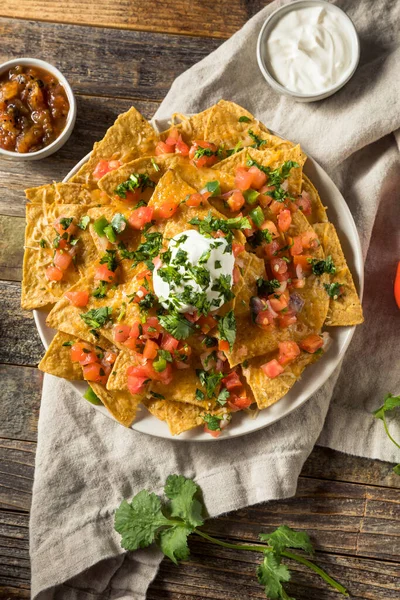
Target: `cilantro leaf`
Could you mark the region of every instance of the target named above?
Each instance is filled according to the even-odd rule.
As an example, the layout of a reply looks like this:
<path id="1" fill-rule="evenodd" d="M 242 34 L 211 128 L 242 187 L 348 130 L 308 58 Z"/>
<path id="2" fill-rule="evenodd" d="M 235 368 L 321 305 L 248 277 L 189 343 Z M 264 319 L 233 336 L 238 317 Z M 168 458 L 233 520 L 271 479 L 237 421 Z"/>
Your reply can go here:
<path id="1" fill-rule="evenodd" d="M 143 192 L 147 187 L 154 188 L 156 183 L 152 181 L 147 174 L 132 173 L 126 181 L 118 185 L 115 190 L 115 193 L 122 198 L 126 198 L 127 192 L 131 191 L 133 192 L 139 189 Z"/>
<path id="2" fill-rule="evenodd" d="M 324 273 L 335 274 L 336 272 L 336 267 L 332 259 L 331 255 L 329 255 L 324 259 L 320 260 L 316 259 L 309 259 L 309 261 L 312 266 L 312 270 L 313 274 L 319 276 Z"/>
<path id="3" fill-rule="evenodd" d="M 154 493 L 150 493 L 146 490 L 141 490 L 132 500 L 130 504 L 124 499 L 116 512 L 114 524 L 116 531 L 122 535 L 121 546 L 127 550 L 133 550 L 146 547 L 153 543 L 155 540 L 158 529 L 171 523 L 163 514 L 161 508 L 161 501 Z"/>
<path id="4" fill-rule="evenodd" d="M 108 269 L 111 271 L 115 271 L 118 265 L 118 263 L 116 257 L 116 250 L 106 250 L 106 254 L 102 256 L 100 260 L 100 264 L 106 264 Z"/>
<path id="5" fill-rule="evenodd" d="M 120 243 L 119 247 L 122 258 L 128 258 L 134 261 L 133 266 L 136 266 L 140 262 L 145 262 L 146 266 L 151 270 L 155 269 L 152 262 L 153 258 L 157 257 L 161 251 L 163 240 L 162 234 L 158 232 L 145 232 L 144 235 L 145 241 L 139 245 L 136 251 L 130 252 L 125 249 Z"/>
<path id="6" fill-rule="evenodd" d="M 199 378 L 201 385 L 206 389 L 206 393 L 207 397 L 211 399 L 216 395 L 216 391 L 220 384 L 220 383 L 224 376 L 224 374 L 220 372 L 216 372 L 213 370 L 208 371 L 197 369 L 196 374 Z"/>
<path id="7" fill-rule="evenodd" d="M 207 426 L 210 431 L 220 431 L 220 421 L 221 421 L 223 417 L 219 415 L 204 414 L 202 417 Z"/>
<path id="8" fill-rule="evenodd" d="M 194 159 L 196 160 L 204 156 L 209 157 L 218 155 L 217 152 L 212 151 L 211 148 L 206 148 L 199 146 L 198 146 L 194 155 Z"/>
<path id="9" fill-rule="evenodd" d="M 390 393 L 386 395 L 384 400 L 384 404 L 378 409 L 373 412 L 373 415 L 377 418 L 383 420 L 386 413 L 391 411 L 396 408 L 400 408 L 400 396 L 394 396 Z"/>
<path id="10" fill-rule="evenodd" d="M 94 297 L 99 298 L 103 298 L 107 296 L 107 283 L 104 281 L 99 281 L 98 287 L 93 290 L 92 295 Z"/>
<path id="11" fill-rule="evenodd" d="M 187 320 L 184 316 L 177 313 L 171 313 L 173 314 L 163 315 L 159 316 L 159 320 L 161 325 L 174 337 L 179 340 L 188 338 L 194 331 L 193 324 Z"/>
<path id="12" fill-rule="evenodd" d="M 175 526 L 161 531 L 159 535 L 159 543 L 161 551 L 167 556 L 177 565 L 179 561 L 188 559 L 190 553 L 187 541 L 188 536 L 192 533 L 193 529 L 190 527 L 186 527 L 179 525 Z"/>
<path id="13" fill-rule="evenodd" d="M 210 211 L 206 217 L 202 220 L 197 217 L 195 217 L 189 221 L 190 224 L 198 226 L 200 234 L 211 236 L 212 233 L 220 230 L 227 235 L 227 240 L 231 241 L 232 237 L 231 230 L 236 229 L 251 229 L 250 223 L 247 217 L 238 217 L 227 219 L 220 219 L 213 217 L 211 211 Z"/>
<path id="14" fill-rule="evenodd" d="M 221 190 L 219 182 L 217 180 L 213 181 L 208 181 L 205 187 L 208 192 L 210 192 L 212 197 L 215 196 L 220 196 L 221 194 Z"/>
<path id="15" fill-rule="evenodd" d="M 259 538 L 273 548 L 276 555 L 280 557 L 281 553 L 287 548 L 301 548 L 309 554 L 313 554 L 314 550 L 309 537 L 306 532 L 296 531 L 285 525 L 284 525 L 277 528 L 276 530 L 269 534 L 260 534 Z"/>
<path id="16" fill-rule="evenodd" d="M 342 284 L 335 282 L 336 283 L 324 284 L 324 287 L 329 297 L 335 300 L 337 300 L 342 294 Z"/>
<path id="17" fill-rule="evenodd" d="M 142 310 L 147 310 L 153 307 L 156 301 L 156 295 L 150 292 L 144 296 L 139 302 L 139 308 Z"/>
<path id="18" fill-rule="evenodd" d="M 257 278 L 257 289 L 259 294 L 263 296 L 267 296 L 274 293 L 275 290 L 280 287 L 281 283 L 276 279 L 268 280 L 264 280 L 263 278 L 259 278 L 258 280 Z"/>
<path id="19" fill-rule="evenodd" d="M 259 148 L 267 143 L 267 140 L 265 140 L 256 135 L 252 130 L 248 130 L 248 134 L 252 139 L 254 143 L 253 145 L 252 143 L 252 147 L 257 148 Z"/>
<path id="20" fill-rule="evenodd" d="M 65 218 L 60 218 L 59 223 L 64 231 L 66 231 L 73 221 L 73 217 L 67 218 L 63 217 Z"/>
<path id="21" fill-rule="evenodd" d="M 171 475 L 167 478 L 164 490 L 165 494 L 170 500 L 169 509 L 171 517 L 180 517 L 187 523 L 194 528 L 202 525 L 204 521 L 202 517 L 202 505 L 196 497 L 199 492 L 199 488 L 195 482 L 180 475 Z"/>
<path id="22" fill-rule="evenodd" d="M 280 563 L 276 556 L 272 553 L 265 553 L 263 563 L 257 568 L 257 575 L 259 583 L 263 585 L 265 590 L 266 596 L 271 600 L 295 600 L 287 595 L 282 585 L 282 582 L 286 582 L 290 580 L 291 576 L 288 568 Z"/>
<path id="23" fill-rule="evenodd" d="M 228 389 L 224 388 L 222 388 L 219 393 L 217 399 L 217 403 L 222 406 L 224 406 L 229 398 L 230 397 L 230 393 Z"/>
<path id="24" fill-rule="evenodd" d="M 43 248 L 47 247 L 47 242 L 43 239 L 42 238 L 39 242 L 40 247 Z"/>
<path id="25" fill-rule="evenodd" d="M 232 350 L 236 337 L 236 321 L 235 316 L 233 310 L 230 310 L 226 315 L 219 319 L 218 324 L 218 329 L 221 339 L 228 342 L 231 350 Z"/>
<path id="26" fill-rule="evenodd" d="M 85 323 L 85 324 L 94 329 L 97 329 L 105 325 L 106 322 L 111 319 L 112 311 L 111 307 L 106 306 L 96 309 L 92 309 L 85 313 L 80 314 L 80 316 Z"/>
<path id="27" fill-rule="evenodd" d="M 247 123 L 251 122 L 251 119 L 248 117 L 244 115 L 239 117 L 238 122 L 243 122 Z"/>

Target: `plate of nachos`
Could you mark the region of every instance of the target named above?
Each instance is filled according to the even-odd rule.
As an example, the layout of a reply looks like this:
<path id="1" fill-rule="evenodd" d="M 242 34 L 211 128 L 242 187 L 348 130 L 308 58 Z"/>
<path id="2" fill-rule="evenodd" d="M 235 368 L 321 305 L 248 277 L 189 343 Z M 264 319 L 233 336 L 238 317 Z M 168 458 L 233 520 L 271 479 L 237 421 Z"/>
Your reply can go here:
<path id="1" fill-rule="evenodd" d="M 32 310 L 46 351 L 38 369 L 71 381 L 83 399 L 123 425 L 148 434 L 173 439 L 203 441 L 227 439 L 261 429 L 295 410 L 323 385 L 343 357 L 357 325 L 362 323 L 363 260 L 357 230 L 346 202 L 328 175 L 301 147 L 272 132 L 243 107 L 224 100 L 195 115 L 174 114 L 170 122 L 152 125 L 133 107 L 119 117 L 104 137 L 62 181 L 27 190 L 25 249 L 23 271 L 22 308 Z"/>

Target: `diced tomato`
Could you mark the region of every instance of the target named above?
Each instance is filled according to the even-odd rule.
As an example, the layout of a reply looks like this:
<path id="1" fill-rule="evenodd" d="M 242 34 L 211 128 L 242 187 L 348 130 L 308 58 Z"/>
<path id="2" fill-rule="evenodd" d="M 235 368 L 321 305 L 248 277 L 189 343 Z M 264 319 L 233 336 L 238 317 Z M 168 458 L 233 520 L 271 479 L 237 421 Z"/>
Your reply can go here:
<path id="1" fill-rule="evenodd" d="M 137 338 L 129 337 L 123 342 L 122 342 L 127 348 L 133 351 L 136 351 L 138 348 L 138 340 Z"/>
<path id="2" fill-rule="evenodd" d="M 128 204 L 133 203 L 135 203 L 139 201 L 141 193 L 141 189 L 139 188 L 133 191 L 128 191 L 126 192 L 126 196 L 125 198 L 121 198 L 116 196 L 116 199 L 118 199 L 118 201 L 122 201 L 128 203 Z"/>
<path id="3" fill-rule="evenodd" d="M 174 153 L 175 147 L 175 145 L 170 145 L 164 142 L 160 141 L 159 141 L 155 149 L 155 153 L 158 157 L 160 155 Z"/>
<path id="4" fill-rule="evenodd" d="M 190 195 L 188 199 L 186 201 L 186 205 L 189 207 L 198 207 L 201 203 L 203 199 L 203 195 L 199 193 L 195 193 Z"/>
<path id="5" fill-rule="evenodd" d="M 134 229 L 139 230 L 143 229 L 146 224 L 151 222 L 153 218 L 154 211 L 153 207 L 145 206 L 140 207 L 140 208 L 133 210 L 128 219 L 130 226 Z"/>
<path id="6" fill-rule="evenodd" d="M 71 292 L 67 292 L 66 291 L 65 296 L 71 303 L 71 304 L 77 307 L 84 307 L 88 304 L 89 298 L 89 293 L 86 291 L 75 291 Z"/>
<path id="7" fill-rule="evenodd" d="M 312 204 L 310 196 L 307 191 L 303 191 L 301 195 L 295 201 L 300 210 L 306 215 L 310 215 L 312 212 Z"/>
<path id="8" fill-rule="evenodd" d="M 236 266 L 234 266 L 232 278 L 233 278 L 233 284 L 235 284 L 239 283 L 241 276 L 239 268 Z"/>
<path id="9" fill-rule="evenodd" d="M 69 248 L 71 247 L 70 245 L 66 239 L 62 239 L 62 237 L 58 242 L 58 249 L 65 250 L 71 249 Z"/>
<path id="10" fill-rule="evenodd" d="M 210 430 L 206 424 L 204 427 L 204 432 L 210 434 L 212 437 L 217 438 L 221 435 L 221 430 Z"/>
<path id="11" fill-rule="evenodd" d="M 175 147 L 175 152 L 183 156 L 188 156 L 189 154 L 189 146 L 183 141 L 181 136 L 179 136 Z"/>
<path id="12" fill-rule="evenodd" d="M 134 298 L 134 302 L 138 303 L 145 298 L 146 295 L 150 293 L 148 289 L 145 288 L 147 287 L 141 286 L 140 286 L 136 293 L 135 297 Z"/>
<path id="13" fill-rule="evenodd" d="M 97 164 L 93 172 L 94 179 L 98 180 L 100 179 L 109 172 L 113 171 L 121 166 L 121 162 L 118 160 L 113 160 L 109 161 L 102 158 Z"/>
<path id="14" fill-rule="evenodd" d="M 134 339 L 136 340 L 141 334 L 143 330 L 142 324 L 138 321 L 136 321 L 132 326 L 130 329 L 129 334 L 129 338 Z M 157 322 L 158 324 L 158 319 Z"/>
<path id="15" fill-rule="evenodd" d="M 106 264 L 101 264 L 96 267 L 96 268 L 94 276 L 94 279 L 100 281 L 104 281 L 110 283 L 112 283 L 116 281 L 117 277 L 117 275 L 115 271 L 113 271 L 109 270 Z"/>
<path id="16" fill-rule="evenodd" d="M 154 215 L 156 219 L 166 219 L 172 216 L 176 211 L 179 205 L 175 202 L 171 201 L 166 201 L 159 207 L 155 209 L 155 213 Z"/>
<path id="17" fill-rule="evenodd" d="M 214 155 L 213 155 L 209 157 L 204 155 L 198 159 L 193 161 L 196 167 L 199 168 L 205 167 L 209 167 L 213 166 L 217 161 L 218 163 L 218 157 Z"/>
<path id="18" fill-rule="evenodd" d="M 231 394 L 227 403 L 230 409 L 234 412 L 235 412 L 246 409 L 247 408 L 252 404 L 252 399 L 245 396 L 237 396 L 233 394 Z"/>
<path id="19" fill-rule="evenodd" d="M 277 299 L 274 295 L 270 295 L 269 298 L 270 303 L 271 307 L 274 311 L 279 312 L 283 310 L 288 306 L 288 302 L 287 298 L 283 295 L 280 295 Z"/>
<path id="20" fill-rule="evenodd" d="M 219 339 L 221 340 L 218 341 L 218 350 L 222 351 L 224 352 L 229 351 L 230 346 L 228 341 Z"/>
<path id="21" fill-rule="evenodd" d="M 101 362 L 104 364 L 109 365 L 113 365 L 115 362 L 117 358 L 117 353 L 107 350 L 104 354 L 104 355 Z"/>
<path id="22" fill-rule="evenodd" d="M 235 186 L 240 190 L 244 191 L 248 189 L 252 186 L 253 180 L 253 174 L 251 173 L 244 167 L 240 166 L 236 168 L 235 179 Z"/>
<path id="23" fill-rule="evenodd" d="M 260 229 L 263 230 L 267 230 L 271 233 L 272 237 L 278 237 L 279 235 L 276 225 L 271 220 L 267 220 L 261 225 Z"/>
<path id="24" fill-rule="evenodd" d="M 172 381 L 173 377 L 173 374 L 172 365 L 168 362 L 166 368 L 162 371 L 158 373 L 156 379 L 165 385 L 169 385 Z"/>
<path id="25" fill-rule="evenodd" d="M 127 379 L 127 385 L 129 392 L 133 395 L 135 395 L 141 393 L 145 390 L 145 382 L 149 379 L 146 377 L 128 376 Z"/>
<path id="26" fill-rule="evenodd" d="M 62 251 L 61 251 L 57 249 L 55 253 L 54 260 L 54 265 L 63 271 L 67 270 L 72 261 L 72 257 L 68 252 Z"/>
<path id="27" fill-rule="evenodd" d="M 313 354 L 323 346 L 323 338 L 316 334 L 311 334 L 302 340 L 299 344 L 300 348 L 304 350 L 309 353 Z"/>
<path id="28" fill-rule="evenodd" d="M 286 261 L 279 257 L 272 257 L 270 261 L 272 272 L 274 275 L 278 273 L 281 274 L 286 273 L 288 269 L 288 265 Z"/>
<path id="29" fill-rule="evenodd" d="M 143 337 L 147 338 L 156 339 L 162 331 L 162 329 L 157 317 L 148 317 L 147 322 L 142 325 Z"/>
<path id="30" fill-rule="evenodd" d="M 288 311 L 284 313 L 280 313 L 278 316 L 278 321 L 279 327 L 283 329 L 288 327 L 293 324 L 296 323 L 297 319 L 295 313 L 291 311 Z"/>
<path id="31" fill-rule="evenodd" d="M 137 280 L 141 280 L 146 279 L 147 281 L 151 281 L 151 276 L 152 274 L 150 270 L 148 269 L 144 269 L 144 270 L 138 273 L 137 274 L 136 276 Z"/>
<path id="32" fill-rule="evenodd" d="M 293 256 L 298 255 L 302 253 L 303 249 L 302 239 L 301 236 L 296 236 L 294 237 L 289 239 L 290 250 L 290 254 Z"/>
<path id="33" fill-rule="evenodd" d="M 63 271 L 61 271 L 58 267 L 54 266 L 51 266 L 46 269 L 45 274 L 46 278 L 50 281 L 61 281 L 63 277 Z"/>
<path id="34" fill-rule="evenodd" d="M 274 318 L 269 310 L 263 310 L 258 313 L 255 320 L 256 323 L 259 327 L 269 329 L 270 327 L 274 322 Z"/>
<path id="35" fill-rule="evenodd" d="M 259 189 L 265 185 L 267 180 L 267 175 L 256 166 L 251 166 L 248 172 L 248 173 L 252 175 L 252 187 L 258 190 Z"/>
<path id="36" fill-rule="evenodd" d="M 172 143 L 176 143 L 179 138 L 181 137 L 179 131 L 176 127 L 172 127 L 170 131 L 169 132 L 168 138 L 167 137 L 166 143 Z M 171 140 L 171 142 L 168 142 L 168 139 Z"/>
<path id="37" fill-rule="evenodd" d="M 288 280 L 290 278 L 290 274 L 289 271 L 284 272 L 286 273 L 278 273 L 280 272 L 274 273 L 274 278 L 276 278 L 279 282 L 283 282 Z"/>
<path id="38" fill-rule="evenodd" d="M 53 225 L 56 231 L 61 235 L 67 233 L 68 235 L 72 235 L 76 233 L 78 228 L 77 227 L 72 220 L 71 222 L 67 228 L 63 228 L 66 226 L 62 225 L 60 221 L 68 217 L 62 217 L 62 216 L 57 219 L 56 220 Z"/>
<path id="39" fill-rule="evenodd" d="M 270 260 L 275 257 L 275 256 L 280 249 L 281 247 L 280 243 L 276 240 L 274 240 L 270 243 L 264 245 L 263 250 L 264 248 L 264 253 L 269 260 Z"/>
<path id="40" fill-rule="evenodd" d="M 300 289 L 305 287 L 305 280 L 303 277 L 302 279 L 296 278 L 292 278 L 290 283 L 291 287 L 295 288 L 296 289 Z"/>
<path id="41" fill-rule="evenodd" d="M 270 378 L 274 378 L 280 375 L 284 370 L 284 369 L 279 363 L 276 359 L 272 359 L 272 360 L 260 366 L 261 370 L 262 369 L 266 376 Z"/>
<path id="42" fill-rule="evenodd" d="M 232 245 L 232 251 L 235 258 L 241 253 L 245 250 L 245 246 L 242 244 L 235 242 L 233 242 Z"/>
<path id="43" fill-rule="evenodd" d="M 293 263 L 295 267 L 300 266 L 304 272 L 311 272 L 312 270 L 312 266 L 309 261 L 312 257 L 308 255 L 298 255 L 293 257 Z"/>
<path id="44" fill-rule="evenodd" d="M 177 138 L 175 138 L 170 135 L 166 138 L 165 143 L 166 145 L 175 147 L 175 146 L 177 142 Z"/>
<path id="45" fill-rule="evenodd" d="M 282 341 L 278 345 L 279 350 L 278 361 L 280 365 L 285 366 L 294 360 L 300 353 L 300 349 L 297 343 L 293 341 Z"/>
<path id="46" fill-rule="evenodd" d="M 94 352 L 93 346 L 85 342 L 75 342 L 71 347 L 70 354 L 72 362 L 79 362 L 83 364 L 87 364 L 89 362 L 98 362 L 97 356 Z M 87 361 L 86 358 L 89 355 L 93 356 L 91 361 Z"/>
<path id="47" fill-rule="evenodd" d="M 128 367 L 127 372 L 127 376 L 143 377 L 147 379 L 152 379 L 156 377 L 156 372 L 153 367 L 151 360 L 143 364 L 135 365 Z"/>
<path id="48" fill-rule="evenodd" d="M 157 343 L 150 339 L 149 338 L 146 342 L 143 352 L 143 356 L 144 358 L 153 360 L 157 355 L 159 347 Z"/>
<path id="49" fill-rule="evenodd" d="M 202 332 L 202 333 L 207 334 L 213 329 L 217 326 L 217 322 L 215 318 L 211 315 L 204 316 L 204 315 L 199 318 L 198 323 Z"/>
<path id="50" fill-rule="evenodd" d="M 196 140 L 190 148 L 189 153 L 189 157 L 197 168 L 201 168 L 206 166 L 210 167 L 216 163 L 219 159 L 216 155 L 217 147 L 212 143 L 202 140 Z M 204 155 L 196 159 L 195 156 L 196 152 L 201 148 L 208 148 L 213 154 L 210 156 Z"/>
<path id="51" fill-rule="evenodd" d="M 166 331 L 163 335 L 161 344 L 161 348 L 167 351 L 172 353 L 177 349 L 179 345 L 179 341 L 167 332 Z"/>
<path id="52" fill-rule="evenodd" d="M 235 212 L 241 209 L 244 204 L 245 204 L 245 200 L 243 195 L 239 190 L 235 190 L 231 196 L 227 199 L 227 203 L 229 206 L 231 211 Z"/>
<path id="53" fill-rule="evenodd" d="M 279 213 L 277 218 L 278 222 L 278 226 L 281 231 L 284 232 L 288 231 L 292 221 L 292 218 L 290 210 L 286 209 L 284 209 Z"/>
<path id="54" fill-rule="evenodd" d="M 104 366 L 97 362 L 83 365 L 83 375 L 85 380 L 100 383 L 104 386 L 107 382 L 108 376 L 104 367 Z"/>
<path id="55" fill-rule="evenodd" d="M 260 195 L 258 199 L 259 203 L 264 209 L 272 203 L 272 197 L 267 193 L 275 190 L 275 186 L 271 186 L 265 185 L 260 190 Z"/>
<path id="56" fill-rule="evenodd" d="M 128 339 L 131 329 L 132 328 L 128 325 L 120 324 L 116 324 L 113 328 L 113 337 L 114 341 L 118 343 L 122 343 L 126 341 Z"/>
<path id="57" fill-rule="evenodd" d="M 399 309 L 400 309 L 400 261 L 397 266 L 396 274 L 395 278 L 394 287 L 394 294 L 396 303 Z"/>
<path id="58" fill-rule="evenodd" d="M 232 372 L 222 379 L 222 382 L 229 391 L 233 389 L 240 388 L 243 386 L 243 385 L 236 371 L 232 371 Z"/>
<path id="59" fill-rule="evenodd" d="M 279 213 L 285 209 L 285 204 L 282 202 L 280 202 L 273 200 L 269 206 L 269 207 L 271 211 L 274 215 L 278 215 Z"/>
<path id="60" fill-rule="evenodd" d="M 301 240 L 303 248 L 306 249 L 317 248 L 319 245 L 319 241 L 318 236 L 315 231 L 313 231 L 309 230 L 301 234 Z"/>

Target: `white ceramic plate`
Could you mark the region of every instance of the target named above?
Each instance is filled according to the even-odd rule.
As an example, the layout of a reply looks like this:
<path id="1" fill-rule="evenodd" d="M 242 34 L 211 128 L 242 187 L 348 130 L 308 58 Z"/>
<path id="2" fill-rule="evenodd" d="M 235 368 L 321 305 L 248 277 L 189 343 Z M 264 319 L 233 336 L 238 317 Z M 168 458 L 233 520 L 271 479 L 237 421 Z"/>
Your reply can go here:
<path id="1" fill-rule="evenodd" d="M 326 328 L 333 340 L 326 354 L 321 360 L 307 368 L 302 377 L 280 401 L 259 413 L 256 419 L 251 419 L 246 413 L 237 413 L 233 415 L 232 422 L 219 438 L 213 438 L 198 428 L 175 437 L 171 436 L 167 424 L 155 418 L 143 408 L 138 414 L 136 421 L 132 424 L 132 429 L 144 433 L 177 441 L 215 442 L 244 435 L 268 426 L 289 414 L 308 400 L 327 380 L 343 357 L 355 331 L 355 327 L 333 327 Z M 308 155 L 304 170 L 319 192 L 324 205 L 328 207 L 329 220 L 335 225 L 350 269 L 353 275 L 360 298 L 362 297 L 364 278 L 362 253 L 358 233 L 351 213 L 343 197 L 333 182 L 324 170 Z M 56 331 L 46 326 L 47 311 L 42 310 L 34 310 L 34 318 L 41 340 L 47 349 Z M 68 181 L 89 158 L 89 153 L 70 171 L 63 181 Z M 71 384 L 81 395 L 87 390 L 87 383 L 75 382 Z M 94 409 L 113 419 L 105 407 L 93 405 Z"/>

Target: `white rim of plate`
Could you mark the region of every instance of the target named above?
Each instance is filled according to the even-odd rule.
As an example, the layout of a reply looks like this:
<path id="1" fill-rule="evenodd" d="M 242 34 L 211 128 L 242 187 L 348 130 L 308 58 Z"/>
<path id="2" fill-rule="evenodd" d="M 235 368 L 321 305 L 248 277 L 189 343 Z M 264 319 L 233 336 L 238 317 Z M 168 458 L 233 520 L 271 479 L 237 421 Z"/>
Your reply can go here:
<path id="1" fill-rule="evenodd" d="M 253 419 L 246 413 L 234 413 L 231 425 L 225 429 L 222 436 L 214 438 L 198 428 L 173 437 L 166 423 L 159 420 L 148 412 L 142 409 L 131 427 L 134 431 L 177 442 L 219 442 L 249 434 L 269 426 L 290 414 L 302 405 L 324 385 L 343 358 L 354 334 L 356 326 L 327 328 L 333 341 L 326 354 L 321 360 L 307 368 L 302 376 L 285 396 L 276 403 L 258 413 L 257 418 Z M 307 160 L 303 170 L 313 183 L 327 206 L 330 221 L 334 224 L 361 300 L 363 295 L 364 281 L 364 266 L 361 245 L 357 229 L 349 208 L 341 193 L 326 172 L 307 152 Z M 42 342 L 46 350 L 56 332 L 48 327 L 45 322 L 47 311 L 33 310 L 35 323 Z M 64 178 L 62 182 L 67 182 L 87 161 L 91 153 L 87 153 Z M 87 384 L 83 382 L 69 382 L 81 396 L 87 388 Z M 90 405 L 96 410 L 117 422 L 104 406 Z M 270 130 L 275 135 L 280 135 Z"/>

